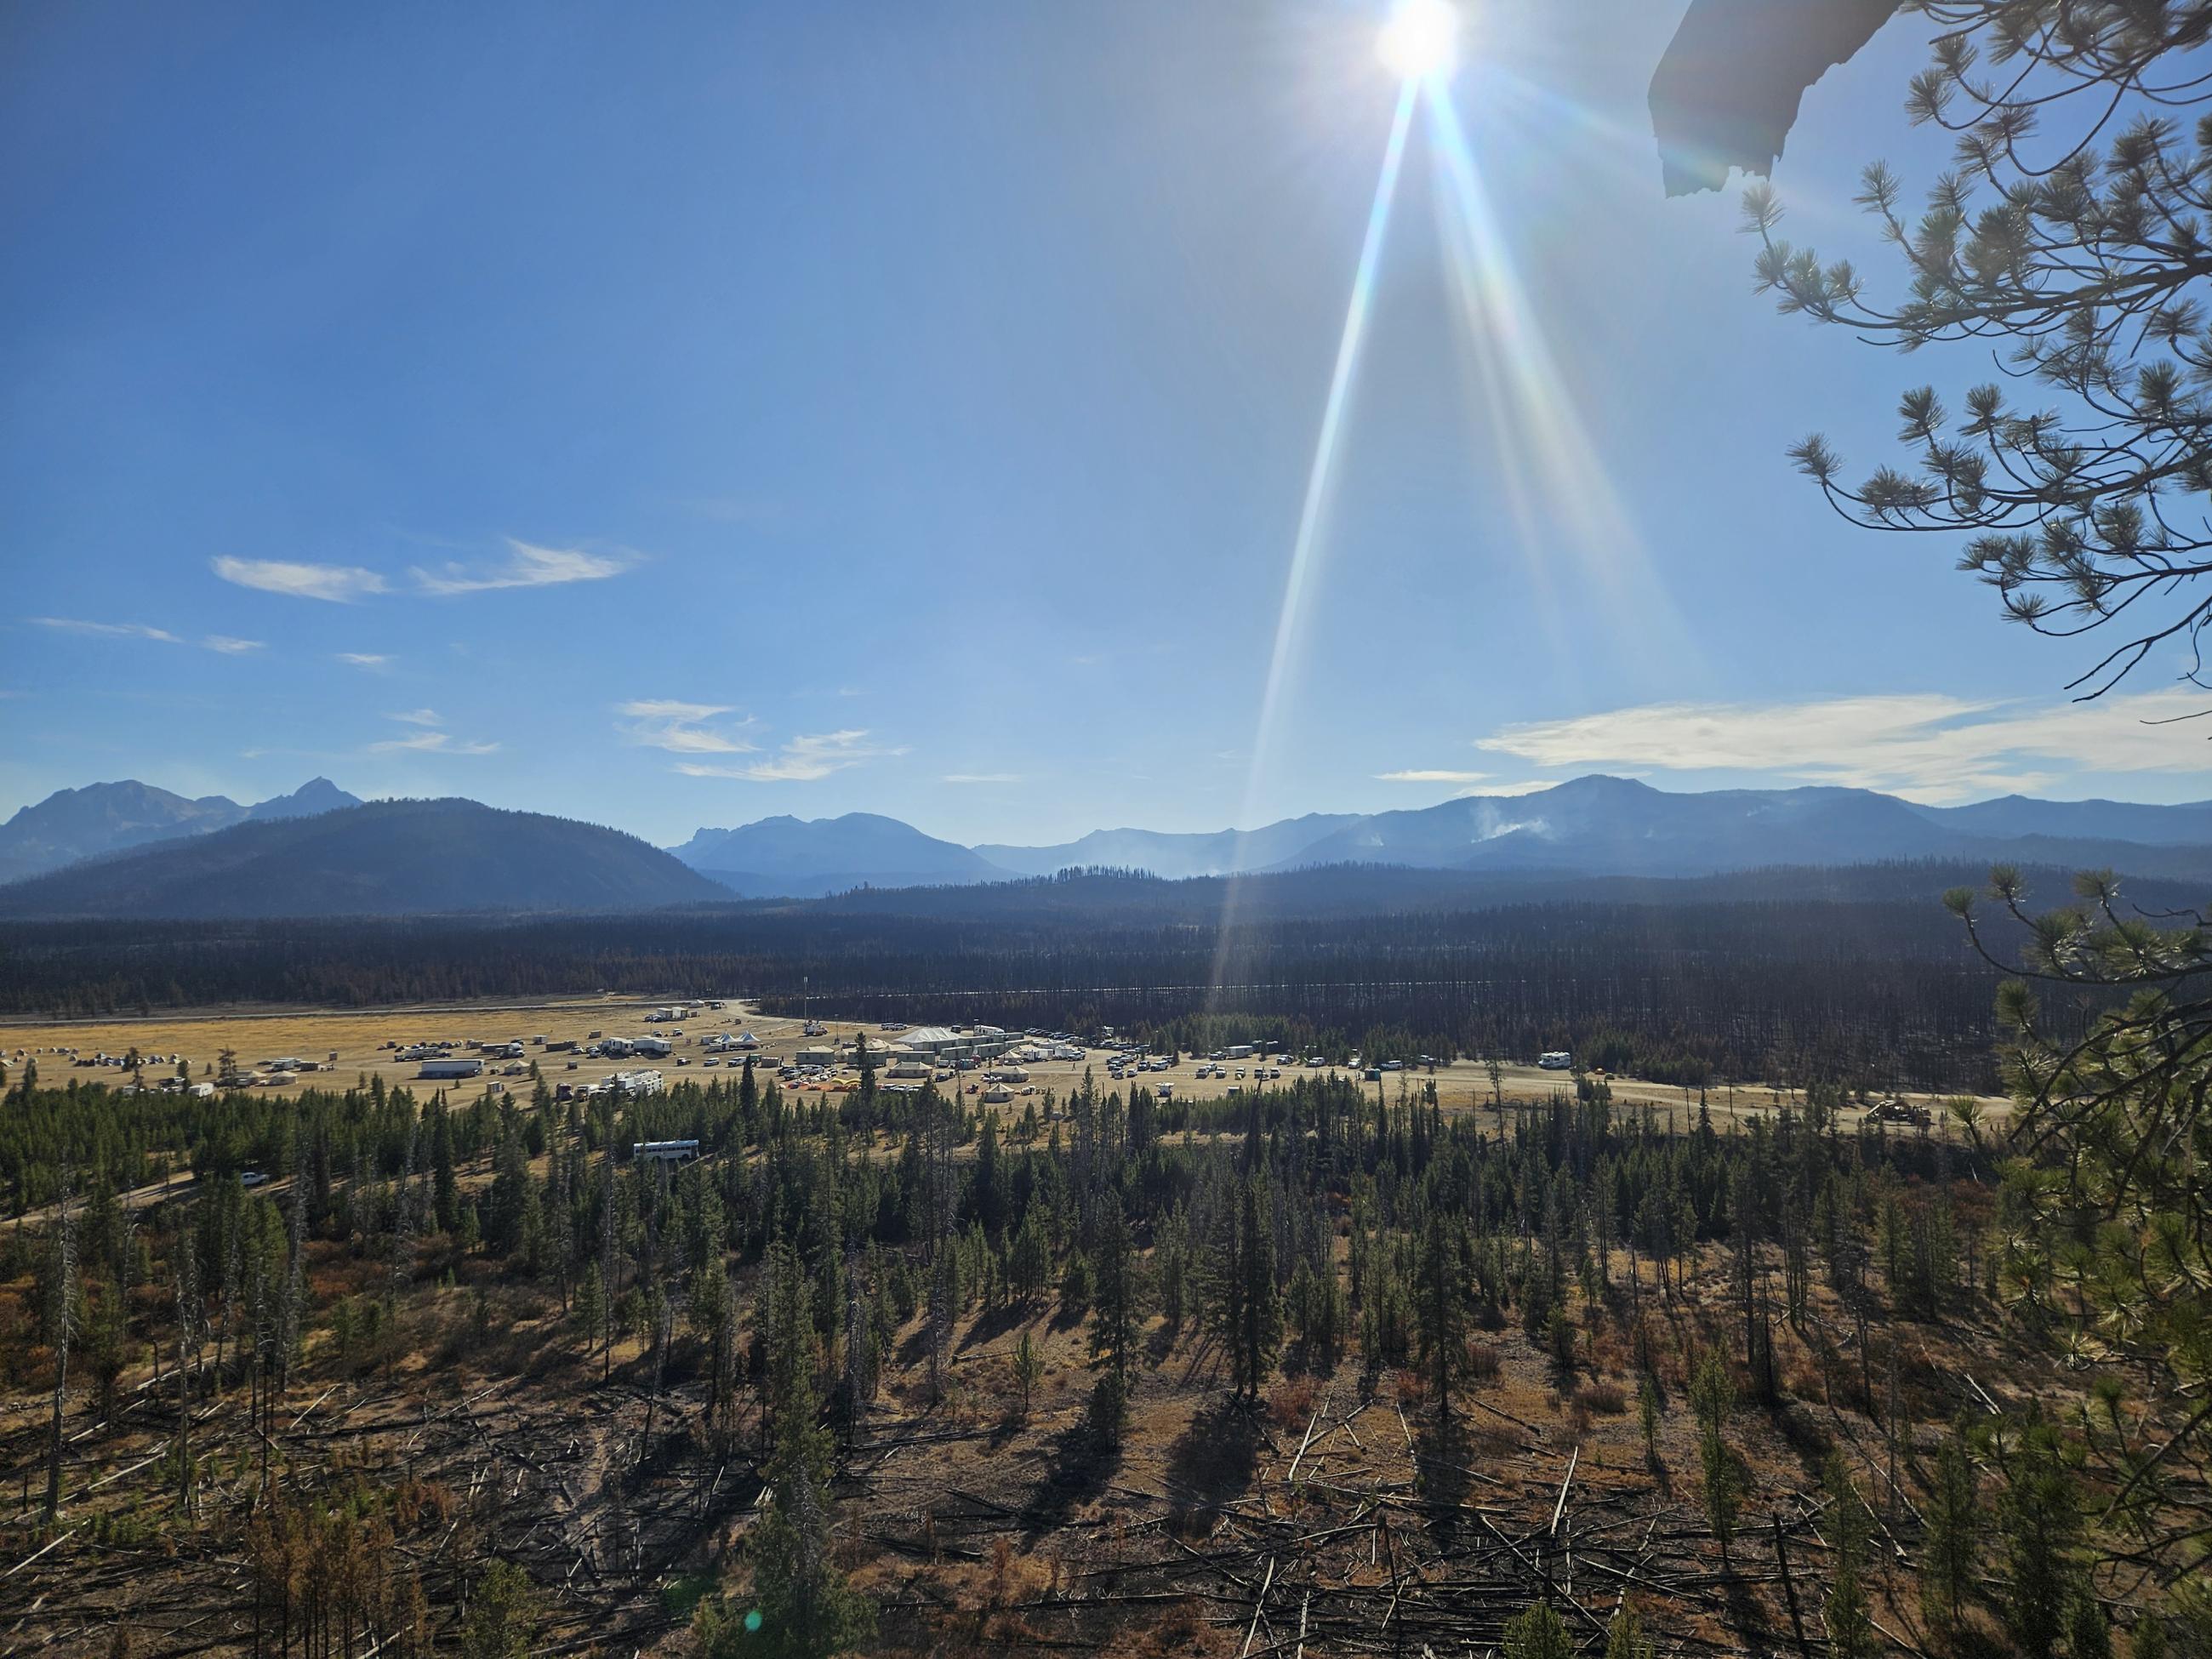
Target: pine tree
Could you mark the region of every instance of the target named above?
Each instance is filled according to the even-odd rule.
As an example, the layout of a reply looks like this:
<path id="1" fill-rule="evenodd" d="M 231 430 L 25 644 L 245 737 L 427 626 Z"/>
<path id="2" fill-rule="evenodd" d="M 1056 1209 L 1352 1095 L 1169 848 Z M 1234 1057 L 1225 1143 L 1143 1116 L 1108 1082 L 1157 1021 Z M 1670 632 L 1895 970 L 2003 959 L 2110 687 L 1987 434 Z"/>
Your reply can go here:
<path id="1" fill-rule="evenodd" d="M 815 1336 L 806 1310 L 805 1274 L 787 1243 L 773 1243 L 766 1269 L 769 1455 L 764 1471 L 774 1490 L 774 1503 L 752 1545 L 760 1623 L 757 1636 L 745 1633 L 740 1622 L 727 1626 L 727 1640 L 711 1633 L 702 1644 L 712 1656 L 758 1653 L 809 1659 L 841 1652 L 866 1639 L 873 1628 L 872 1610 L 847 1584 L 830 1557 L 830 1524 L 825 1497 L 831 1469 L 832 1446 L 820 1423 L 815 1379 Z"/>
<path id="2" fill-rule="evenodd" d="M 1920 1594 L 1923 1613 L 1931 1624 L 1948 1629 L 1957 1627 L 1978 1570 L 1978 1539 L 1985 1518 L 1979 1512 L 1977 1478 L 1962 1429 L 1954 1428 L 1938 1453 L 1934 1477 L 1923 1512 L 1927 1527 L 1921 1552 Z"/>
<path id="3" fill-rule="evenodd" d="M 1656 1642 L 1645 1633 L 1639 1616 L 1634 1608 L 1624 1601 L 1608 1625 L 1605 1659 L 1657 1659 Z"/>
<path id="4" fill-rule="evenodd" d="M 2063 1627 L 2065 1606 L 2073 1583 L 2072 1553 L 2077 1519 L 2075 1483 L 2058 1430 L 2039 1419 L 2027 1424 L 2006 1471 L 2007 1481 L 1996 1513 L 2005 1554 L 2006 1625 L 2027 1659 L 2051 1659 Z"/>
<path id="5" fill-rule="evenodd" d="M 1574 1645 L 1559 1614 L 1547 1603 L 1537 1602 L 1508 1621 L 1504 1629 L 1499 1659 L 1576 1659 Z"/>
<path id="6" fill-rule="evenodd" d="M 1822 1612 L 1832 1659 L 1873 1659 L 1878 1650 L 1863 1578 L 1871 1517 L 1850 1478 L 1841 1451 L 1831 1452 L 1823 1476 L 1829 1500 L 1827 1516 L 1831 1545 L 1831 1578 Z"/>
<path id="7" fill-rule="evenodd" d="M 576 1297 L 574 1318 L 578 1328 L 584 1333 L 587 1353 L 598 1344 L 607 1322 L 605 1289 L 599 1262 L 594 1261 L 588 1264 Z"/>
<path id="8" fill-rule="evenodd" d="M 1035 1389 L 1043 1377 L 1043 1364 L 1030 1332 L 1024 1328 L 1018 1340 L 1013 1358 L 1013 1374 L 1021 1398 L 1021 1416 L 1025 1422 L 1029 1418 Z"/>
<path id="9" fill-rule="evenodd" d="M 1467 1354 L 1466 1287 L 1471 1278 L 1464 1221 L 1439 1204 L 1431 1206 L 1423 1230 L 1417 1267 L 1417 1295 L 1420 1358 L 1430 1376 L 1440 1420 L 1449 1417 L 1452 1383 L 1464 1371 Z"/>
<path id="10" fill-rule="evenodd" d="M 1691 1401 L 1698 1420 L 1703 1497 L 1709 1522 L 1722 1550 L 1724 1566 L 1731 1566 L 1730 1550 L 1734 1524 L 1741 1500 L 1741 1475 L 1735 1453 L 1725 1438 L 1725 1427 L 1735 1405 L 1735 1391 L 1725 1364 L 1717 1352 L 1708 1350 L 1700 1358 L 1690 1388 Z"/>
<path id="11" fill-rule="evenodd" d="M 1093 1255 L 1093 1315 L 1090 1343 L 1092 1357 L 1105 1356 L 1127 1389 L 1128 1353 L 1137 1316 L 1137 1292 L 1133 1245 L 1120 1200 L 1109 1196 Z"/>
<path id="12" fill-rule="evenodd" d="M 532 1653 L 536 1622 L 536 1593 L 526 1574 L 508 1562 L 494 1558 L 477 1585 L 461 1632 L 459 1650 L 465 1659 L 526 1659 Z"/>
<path id="13" fill-rule="evenodd" d="M 62 1172 L 49 1278 L 49 1339 L 55 1353 L 55 1382 L 52 1400 L 45 1518 L 50 1526 L 58 1518 L 61 1499 L 64 1415 L 70 1350 L 75 1330 L 79 1297 L 73 1188 L 66 1164 Z"/>
<path id="14" fill-rule="evenodd" d="M 1248 1176 L 1240 1182 L 1233 1202 L 1221 1206 L 1209 1268 L 1208 1312 L 1214 1332 L 1230 1357 L 1233 1395 L 1256 1401 L 1279 1351 L 1283 1331 L 1279 1291 L 1276 1282 L 1273 1233 L 1257 1177 Z"/>

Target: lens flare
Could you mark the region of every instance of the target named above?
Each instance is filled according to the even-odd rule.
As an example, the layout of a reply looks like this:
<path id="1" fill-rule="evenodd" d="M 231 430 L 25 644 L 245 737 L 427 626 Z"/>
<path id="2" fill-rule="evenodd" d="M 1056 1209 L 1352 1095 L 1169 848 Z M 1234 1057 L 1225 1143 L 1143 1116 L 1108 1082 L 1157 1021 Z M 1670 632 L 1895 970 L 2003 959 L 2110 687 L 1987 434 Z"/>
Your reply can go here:
<path id="1" fill-rule="evenodd" d="M 1294 659 L 1321 527 L 1334 471 L 1334 458 L 1370 308 L 1376 276 L 1419 93 L 1419 82 L 1408 78 L 1401 87 L 1363 239 L 1295 534 L 1278 624 L 1250 755 L 1241 823 L 1254 823 L 1263 778 L 1271 757 L 1284 694 Z M 1237 896 L 1237 880 L 1232 876 L 1226 879 L 1212 982 L 1220 985 Z"/>
<path id="2" fill-rule="evenodd" d="M 1334 480 L 1334 459 L 1370 307 L 1376 271 L 1416 101 L 1416 87 L 1408 82 L 1400 95 L 1355 272 L 1296 531 L 1253 750 L 1246 806 L 1249 811 L 1271 744 L 1285 685 L 1291 667 L 1321 528 Z"/>
<path id="3" fill-rule="evenodd" d="M 1614 638 L 1637 640 L 1638 653 L 1675 672 L 1702 670 L 1703 659 L 1675 605 L 1650 567 L 1644 544 L 1597 452 L 1509 250 L 1508 240 L 1464 126 L 1448 99 L 1425 100 L 1429 136 L 1455 232 L 1443 238 L 1491 422 L 1489 435 L 1505 478 L 1510 514 L 1540 586 L 1557 581 L 1572 592 L 1579 606 L 1602 614 Z"/>
<path id="4" fill-rule="evenodd" d="M 1457 64 L 1461 19 L 1449 0 L 1400 0 L 1376 40 L 1376 56 L 1385 66 L 1407 82 L 1448 80 Z"/>

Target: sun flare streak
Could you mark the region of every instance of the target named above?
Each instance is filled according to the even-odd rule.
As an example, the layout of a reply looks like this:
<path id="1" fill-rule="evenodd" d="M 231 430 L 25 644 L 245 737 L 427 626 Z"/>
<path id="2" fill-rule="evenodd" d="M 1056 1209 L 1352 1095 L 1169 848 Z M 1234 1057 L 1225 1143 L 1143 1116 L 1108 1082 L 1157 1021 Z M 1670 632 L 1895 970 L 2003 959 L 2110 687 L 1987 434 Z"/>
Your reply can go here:
<path id="1" fill-rule="evenodd" d="M 1456 211 L 1456 234 L 1443 237 L 1507 483 L 1509 508 L 1526 556 L 1540 564 L 1563 550 L 1572 562 L 1556 574 L 1577 598 L 1605 613 L 1617 637 L 1642 638 L 1676 666 L 1698 660 L 1686 629 L 1650 566 L 1642 540 L 1598 456 L 1507 248 L 1507 241 L 1464 127 L 1449 99 L 1426 100 L 1430 137 L 1448 201 Z M 1540 585 L 1550 586 L 1555 573 L 1539 569 Z"/>
<path id="2" fill-rule="evenodd" d="M 1421 83 L 1410 76 L 1401 85 L 1365 228 L 1300 511 L 1249 766 L 1242 823 L 1254 823 L 1262 781 L 1271 756 L 1284 695 L 1297 653 L 1322 522 L 1326 515 L 1339 441 L 1369 317 L 1378 264 Z M 1212 982 L 1220 982 L 1236 902 L 1237 883 L 1232 877 L 1225 884 L 1222 925 Z"/>
<path id="3" fill-rule="evenodd" d="M 1293 664 L 1322 524 L 1325 516 L 1335 470 L 1334 459 L 1371 304 L 1375 277 L 1419 91 L 1418 83 L 1409 81 L 1401 88 L 1358 259 L 1301 507 L 1255 734 L 1246 797 L 1247 815 L 1255 804 L 1280 708 L 1281 696 Z"/>

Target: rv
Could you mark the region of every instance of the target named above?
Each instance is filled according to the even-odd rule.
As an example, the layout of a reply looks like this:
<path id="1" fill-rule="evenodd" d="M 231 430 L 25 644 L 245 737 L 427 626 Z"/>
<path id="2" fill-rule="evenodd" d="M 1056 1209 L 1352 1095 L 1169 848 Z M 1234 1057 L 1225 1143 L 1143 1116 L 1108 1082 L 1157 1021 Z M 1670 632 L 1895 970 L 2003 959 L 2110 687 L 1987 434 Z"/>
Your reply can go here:
<path id="1" fill-rule="evenodd" d="M 455 1080 L 475 1078 L 482 1073 L 483 1068 L 482 1060 L 472 1058 L 428 1058 L 422 1061 L 416 1078 L 422 1080 Z"/>
<path id="2" fill-rule="evenodd" d="M 1538 1064 L 1540 1068 L 1550 1070 L 1570 1070 L 1572 1064 L 1571 1051 L 1546 1051 L 1540 1054 Z"/>

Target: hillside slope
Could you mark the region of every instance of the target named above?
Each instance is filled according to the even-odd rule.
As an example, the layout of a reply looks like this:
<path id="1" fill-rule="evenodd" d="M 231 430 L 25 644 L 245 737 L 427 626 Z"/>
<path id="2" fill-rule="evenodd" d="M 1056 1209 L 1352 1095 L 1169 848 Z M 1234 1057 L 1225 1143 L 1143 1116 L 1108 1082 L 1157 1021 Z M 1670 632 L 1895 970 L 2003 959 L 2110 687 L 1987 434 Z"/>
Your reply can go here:
<path id="1" fill-rule="evenodd" d="M 0 916 L 219 919 L 447 914 L 481 911 L 633 911 L 728 898 L 727 890 L 638 838 L 600 826 L 452 799 L 382 801 L 309 817 L 244 823 L 213 833 L 87 862 L 0 889 Z"/>

